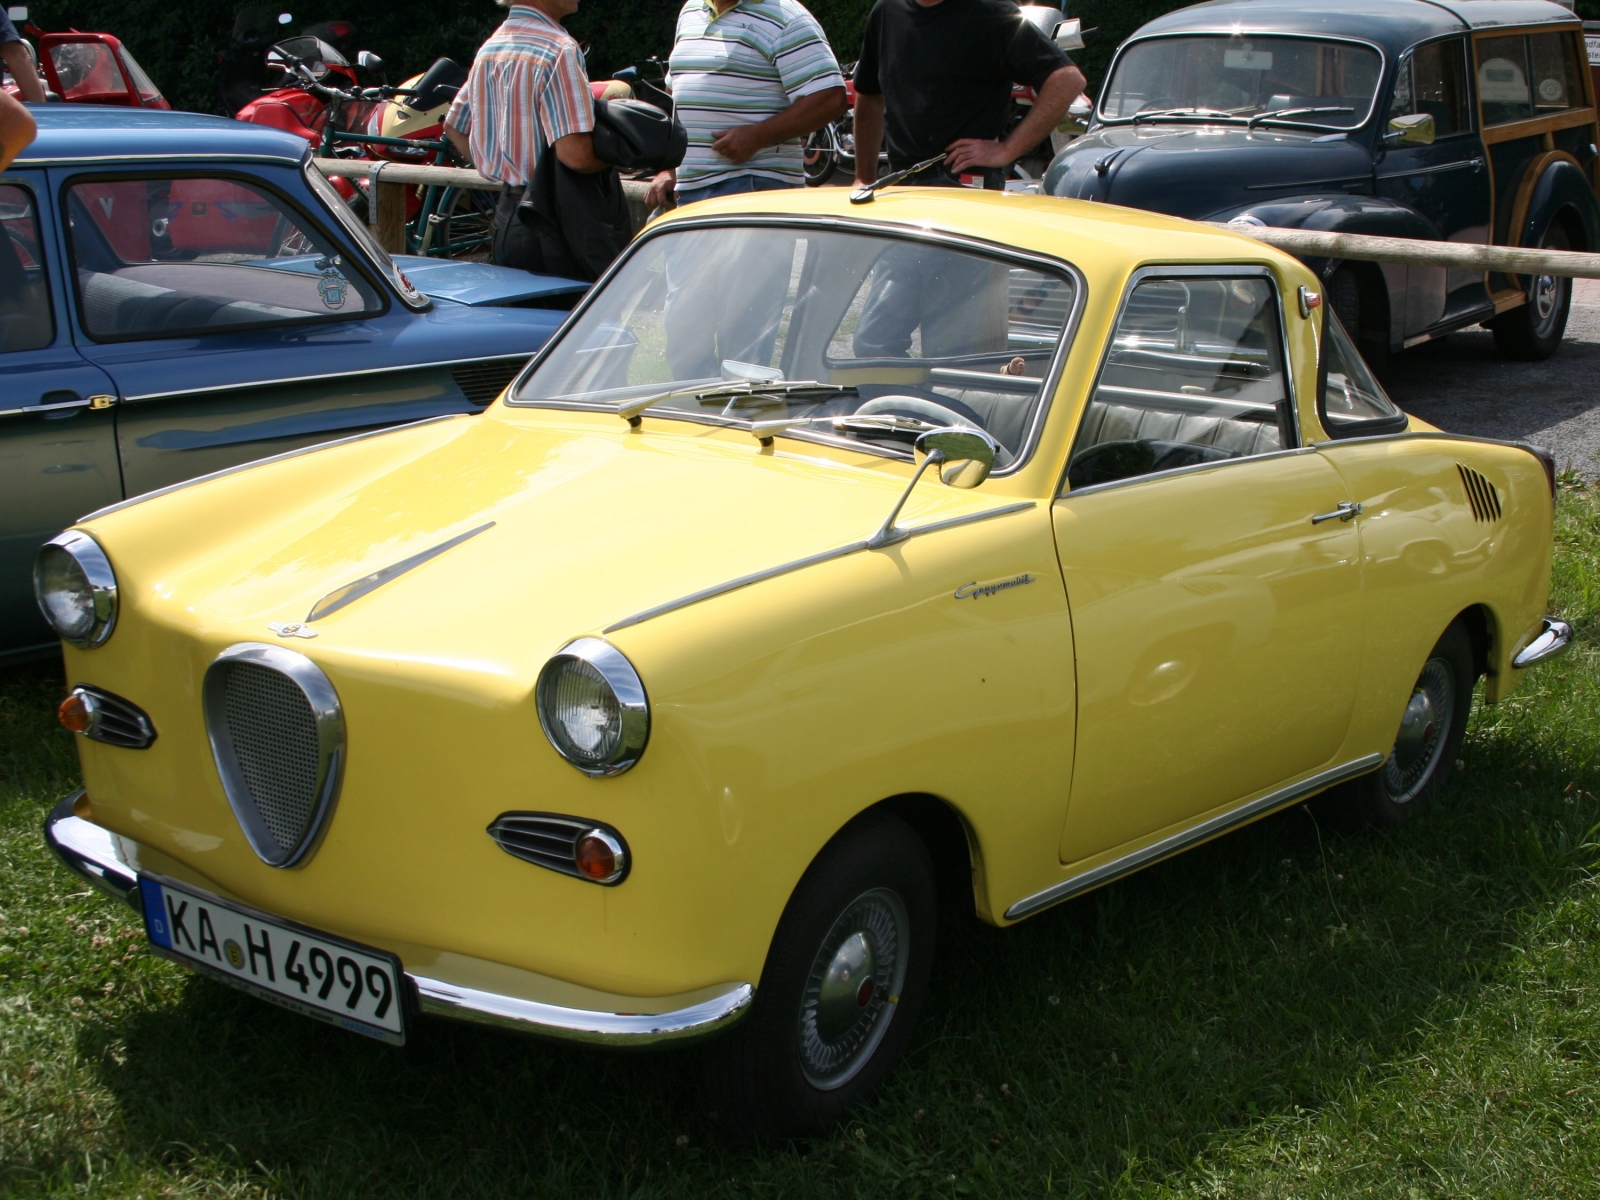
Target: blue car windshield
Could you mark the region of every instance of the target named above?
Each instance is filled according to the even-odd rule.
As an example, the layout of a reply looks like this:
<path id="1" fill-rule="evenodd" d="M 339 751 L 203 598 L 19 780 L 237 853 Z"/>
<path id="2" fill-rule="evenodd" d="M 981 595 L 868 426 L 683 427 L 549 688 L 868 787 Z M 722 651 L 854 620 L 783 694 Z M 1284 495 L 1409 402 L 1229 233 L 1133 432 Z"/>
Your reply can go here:
<path id="1" fill-rule="evenodd" d="M 1353 129 L 1363 124 L 1371 110 L 1383 66 L 1379 52 L 1366 45 L 1318 39 L 1283 37 L 1202 35 L 1152 38 L 1126 47 L 1101 98 L 1099 113 L 1102 120 L 1145 122 L 1218 121 L 1275 125 L 1303 125 L 1333 129 Z"/>

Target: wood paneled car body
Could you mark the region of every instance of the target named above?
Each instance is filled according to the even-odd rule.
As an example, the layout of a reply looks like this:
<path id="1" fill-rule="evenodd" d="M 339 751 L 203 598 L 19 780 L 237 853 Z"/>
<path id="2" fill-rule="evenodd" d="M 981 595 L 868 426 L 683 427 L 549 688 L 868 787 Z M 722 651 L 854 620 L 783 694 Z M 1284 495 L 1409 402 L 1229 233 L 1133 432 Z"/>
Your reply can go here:
<path id="1" fill-rule="evenodd" d="M 650 226 L 507 393 L 480 417 L 441 418 L 268 460 L 91 514 L 40 555 L 40 601 L 64 637 L 86 789 L 55 809 L 47 836 L 69 865 L 140 907 L 160 952 L 308 1013 L 401 1041 L 420 1010 L 621 1046 L 720 1033 L 706 1048 L 724 1114 L 768 1133 L 813 1131 L 873 1092 L 905 1042 L 929 978 L 941 878 L 986 921 L 1004 925 L 1336 784 L 1350 810 L 1393 822 L 1428 802 L 1453 763 L 1478 677 L 1492 703 L 1571 636 L 1546 614 L 1554 486 L 1552 461 L 1528 447 L 1446 435 L 1398 412 L 1372 380 L 1300 262 L 1243 237 L 1152 214 L 1043 197 L 890 187 L 859 206 L 842 190 L 772 193 L 698 204 Z"/>

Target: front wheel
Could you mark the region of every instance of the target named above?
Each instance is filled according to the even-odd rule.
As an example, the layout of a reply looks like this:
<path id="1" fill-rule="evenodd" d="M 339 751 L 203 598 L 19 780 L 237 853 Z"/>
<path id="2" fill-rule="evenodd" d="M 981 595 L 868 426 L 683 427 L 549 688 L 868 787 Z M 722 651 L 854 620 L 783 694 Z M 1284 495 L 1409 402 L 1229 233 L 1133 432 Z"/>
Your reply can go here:
<path id="1" fill-rule="evenodd" d="M 903 1050 L 926 991 L 935 938 L 935 879 L 929 852 L 920 837 L 897 817 L 874 813 L 851 826 L 826 847 L 801 879 L 779 923 L 750 1015 L 728 1035 L 706 1049 L 707 1077 L 715 1106 L 734 1131 L 764 1140 L 820 1135 L 875 1095 Z"/>
<path id="2" fill-rule="evenodd" d="M 1388 827 L 1400 824 L 1432 804 L 1448 778 L 1464 737 L 1477 675 L 1470 637 L 1459 620 L 1447 629 L 1425 661 L 1404 708 L 1394 746 L 1380 769 L 1331 794 L 1348 823 Z"/>
<path id="3" fill-rule="evenodd" d="M 839 157 L 831 131 L 827 126 L 808 135 L 803 142 L 802 153 L 806 186 L 822 186 L 832 179 L 839 167 Z"/>
<path id="4" fill-rule="evenodd" d="M 1530 280 L 1526 302 L 1494 318 L 1490 324 L 1497 348 L 1504 357 L 1519 361 L 1542 361 L 1554 353 L 1563 338 L 1571 304 L 1572 282 L 1570 278 L 1541 275 Z M 1560 224 L 1552 224 L 1541 244 L 1542 249 L 1565 250 L 1570 249 L 1570 241 Z"/>

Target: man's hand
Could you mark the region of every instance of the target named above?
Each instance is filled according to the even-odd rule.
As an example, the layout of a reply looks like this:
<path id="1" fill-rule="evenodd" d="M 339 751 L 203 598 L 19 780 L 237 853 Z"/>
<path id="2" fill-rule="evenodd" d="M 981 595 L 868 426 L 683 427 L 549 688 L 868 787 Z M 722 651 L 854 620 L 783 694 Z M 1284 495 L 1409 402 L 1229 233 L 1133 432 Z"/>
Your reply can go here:
<path id="1" fill-rule="evenodd" d="M 1003 167 L 1009 165 L 1017 156 L 1009 151 L 1006 144 L 995 140 L 972 138 L 962 138 L 951 143 L 946 148 L 945 168 L 954 176 L 972 168 Z"/>
<path id="2" fill-rule="evenodd" d="M 658 208 L 666 209 L 673 207 L 675 197 L 676 171 L 670 169 L 658 173 L 651 181 L 646 193 L 646 206 L 652 210 Z"/>
<path id="3" fill-rule="evenodd" d="M 715 152 L 735 163 L 743 163 L 769 144 L 763 136 L 764 131 L 760 127 L 763 123 L 740 126 L 714 133 L 712 147 Z"/>
<path id="4" fill-rule="evenodd" d="M 1084 77 L 1075 65 L 1066 65 L 1053 72 L 1039 89 L 1029 113 L 1004 142 L 973 138 L 958 139 L 947 146 L 946 168 L 954 175 L 968 168 L 1001 167 L 1007 166 L 1044 140 L 1060 122 L 1068 107 L 1085 89 Z"/>
<path id="5" fill-rule="evenodd" d="M 36 134 L 36 123 L 22 103 L 6 92 L 0 92 L 0 171 L 4 171 L 17 156 L 33 141 Z"/>
<path id="6" fill-rule="evenodd" d="M 845 87 L 839 86 L 803 95 L 786 109 L 763 121 L 719 131 L 713 135 L 712 147 L 715 152 L 735 163 L 743 163 L 764 148 L 809 135 L 842 116 L 848 109 Z"/>

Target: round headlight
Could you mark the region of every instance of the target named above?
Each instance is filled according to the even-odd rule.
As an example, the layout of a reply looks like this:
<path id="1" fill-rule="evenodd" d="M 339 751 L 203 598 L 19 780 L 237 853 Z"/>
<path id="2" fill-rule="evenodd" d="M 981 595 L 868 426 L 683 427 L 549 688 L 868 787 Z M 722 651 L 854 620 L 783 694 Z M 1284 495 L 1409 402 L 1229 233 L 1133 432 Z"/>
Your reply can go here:
<path id="1" fill-rule="evenodd" d="M 567 645 L 544 666 L 537 683 L 534 697 L 542 729 L 560 755 L 580 770 L 595 776 L 620 774 L 636 763 L 643 752 L 649 733 L 649 707 L 643 684 L 627 659 L 611 645 L 599 639 L 584 638 Z"/>
<path id="2" fill-rule="evenodd" d="M 115 625 L 118 606 L 116 579 L 108 558 L 93 537 L 71 529 L 44 543 L 34 563 L 34 585 L 37 601 L 46 620 L 64 640 L 82 649 L 98 646 L 109 637 Z"/>

